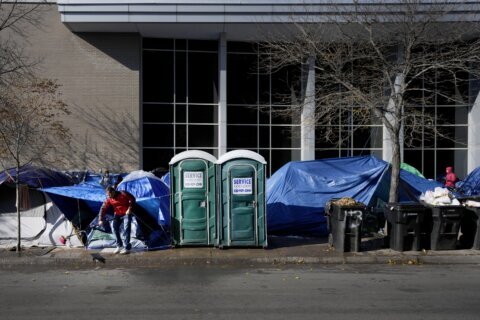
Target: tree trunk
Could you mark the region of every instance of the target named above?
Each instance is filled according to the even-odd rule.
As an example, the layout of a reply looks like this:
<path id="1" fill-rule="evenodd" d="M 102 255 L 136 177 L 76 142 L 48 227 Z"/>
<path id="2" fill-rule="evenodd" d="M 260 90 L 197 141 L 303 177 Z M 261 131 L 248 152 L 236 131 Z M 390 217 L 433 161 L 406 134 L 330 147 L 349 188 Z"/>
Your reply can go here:
<path id="1" fill-rule="evenodd" d="M 17 220 L 17 241 L 16 250 L 18 254 L 21 250 L 21 228 L 20 207 L 20 188 L 19 171 L 20 167 L 17 163 L 16 170 L 15 184 L 16 190 L 16 200 Z"/>
<path id="2" fill-rule="evenodd" d="M 391 178 L 389 198 L 390 203 L 398 202 L 398 196 L 400 176 L 400 161 L 401 163 L 400 156 L 400 141 L 396 135 L 392 135 L 392 149 L 391 172 Z"/>

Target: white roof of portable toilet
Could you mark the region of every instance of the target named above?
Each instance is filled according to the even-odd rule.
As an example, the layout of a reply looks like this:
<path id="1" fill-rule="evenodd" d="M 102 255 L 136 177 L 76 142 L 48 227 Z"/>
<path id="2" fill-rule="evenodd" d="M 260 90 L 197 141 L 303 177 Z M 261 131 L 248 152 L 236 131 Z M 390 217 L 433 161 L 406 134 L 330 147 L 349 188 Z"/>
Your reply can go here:
<path id="1" fill-rule="evenodd" d="M 217 164 L 221 164 L 233 159 L 244 158 L 251 159 L 259 162 L 263 164 L 267 164 L 267 163 L 264 158 L 264 157 L 259 154 L 249 150 L 236 150 L 228 152 L 227 153 L 223 155 L 218 159 Z"/>
<path id="2" fill-rule="evenodd" d="M 217 160 L 214 156 L 206 152 L 199 150 L 188 150 L 190 151 L 185 151 L 180 153 L 176 155 L 170 160 L 169 165 L 175 164 L 176 163 L 182 160 L 189 159 L 202 159 L 215 163 Z"/>

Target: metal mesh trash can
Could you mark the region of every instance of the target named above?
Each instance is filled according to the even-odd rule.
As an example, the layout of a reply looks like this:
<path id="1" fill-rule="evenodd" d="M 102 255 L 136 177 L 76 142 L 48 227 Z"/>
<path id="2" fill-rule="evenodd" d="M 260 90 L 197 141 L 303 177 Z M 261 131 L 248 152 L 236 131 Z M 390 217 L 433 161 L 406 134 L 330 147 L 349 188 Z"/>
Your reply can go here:
<path id="1" fill-rule="evenodd" d="M 457 241 L 461 223 L 465 210 L 463 206 L 459 205 L 437 206 L 425 205 L 430 209 L 431 215 L 425 215 L 425 221 L 426 225 L 430 225 L 431 229 L 430 244 L 430 250 L 455 250 L 457 247 Z"/>
<path id="2" fill-rule="evenodd" d="M 429 234 L 424 226 L 424 216 L 427 209 L 422 204 L 414 202 L 407 202 L 405 203 L 389 203 L 385 205 L 384 212 L 387 222 L 387 232 L 389 240 L 390 248 L 397 251 L 418 251 L 427 246 Z"/>
<path id="3" fill-rule="evenodd" d="M 329 231 L 329 244 L 334 247 L 337 252 L 360 252 L 362 221 L 366 208 L 364 204 L 360 203 L 353 205 L 345 205 L 337 204 L 336 201 L 332 201 L 326 206 L 330 208 L 327 212 L 327 220 Z"/>

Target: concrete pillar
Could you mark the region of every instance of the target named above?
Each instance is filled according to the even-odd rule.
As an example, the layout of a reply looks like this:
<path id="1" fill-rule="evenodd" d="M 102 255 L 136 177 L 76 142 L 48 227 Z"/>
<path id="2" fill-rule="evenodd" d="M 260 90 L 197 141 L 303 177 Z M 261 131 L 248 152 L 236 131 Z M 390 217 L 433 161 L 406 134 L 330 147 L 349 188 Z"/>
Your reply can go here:
<path id="1" fill-rule="evenodd" d="M 301 160 L 315 160 L 315 57 L 312 56 L 308 58 L 306 73 L 306 77 L 305 92 L 301 117 Z"/>
<path id="2" fill-rule="evenodd" d="M 226 33 L 221 33 L 219 41 L 219 69 L 218 67 L 219 73 L 218 79 L 219 84 L 218 115 L 218 157 L 226 153 L 227 147 L 227 80 L 227 48 Z"/>
<path id="3" fill-rule="evenodd" d="M 470 110 L 468 116 L 468 149 L 467 153 L 468 165 L 468 169 L 467 174 L 474 170 L 476 167 L 480 166 L 480 130 L 479 126 L 480 120 L 480 91 L 476 97 L 475 101 Z"/>

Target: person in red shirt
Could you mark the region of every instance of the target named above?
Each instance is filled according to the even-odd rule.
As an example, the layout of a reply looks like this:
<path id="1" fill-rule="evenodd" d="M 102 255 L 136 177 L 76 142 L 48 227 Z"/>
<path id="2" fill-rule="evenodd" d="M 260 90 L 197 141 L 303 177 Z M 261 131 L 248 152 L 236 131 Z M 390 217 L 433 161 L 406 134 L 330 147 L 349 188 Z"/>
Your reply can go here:
<path id="1" fill-rule="evenodd" d="M 448 167 L 446 168 L 445 187 L 449 188 L 454 188 L 457 181 L 458 180 L 456 175 L 453 171 L 453 169 L 452 167 Z"/>
<path id="2" fill-rule="evenodd" d="M 112 224 L 112 228 L 114 232 L 117 247 L 113 253 L 128 254 L 131 249 L 130 236 L 132 215 L 133 211 L 133 207 L 136 201 L 135 197 L 131 194 L 125 191 L 118 191 L 111 186 L 106 189 L 107 197 L 100 210 L 99 225 L 102 225 L 104 220 L 106 211 L 110 206 L 113 207 L 114 213 L 114 218 Z"/>

